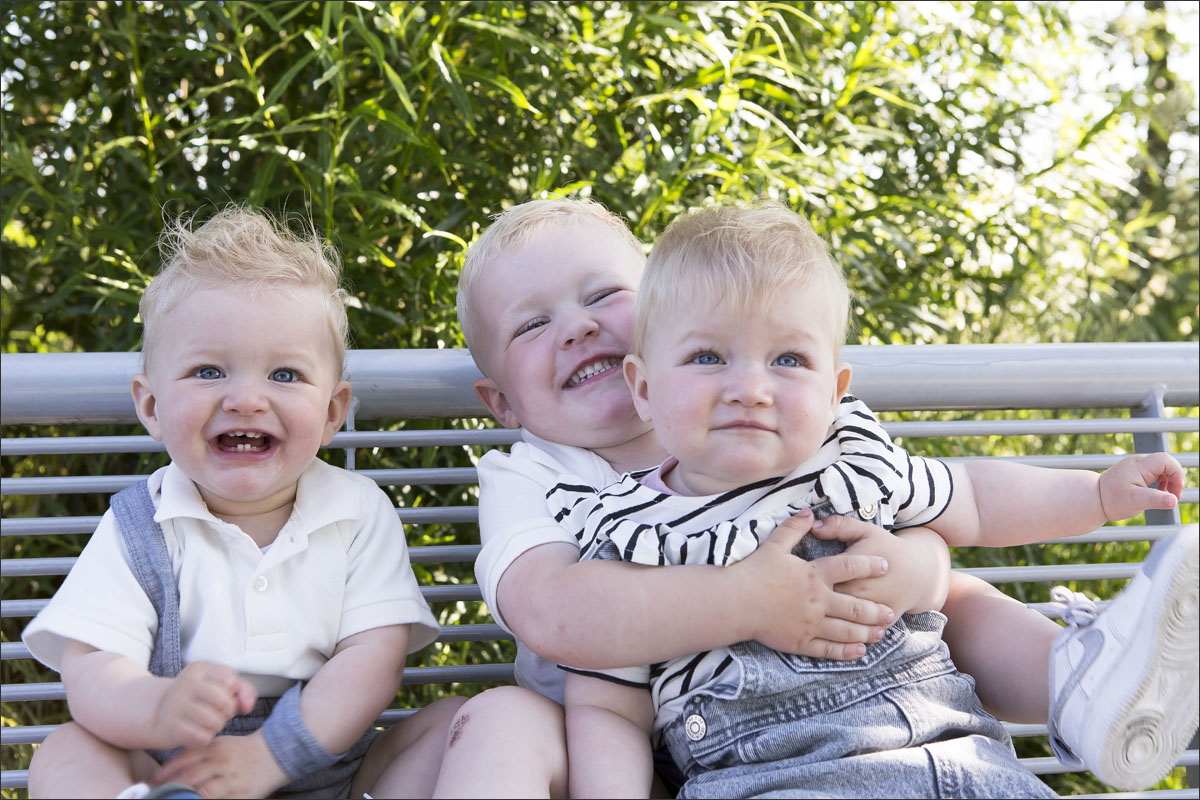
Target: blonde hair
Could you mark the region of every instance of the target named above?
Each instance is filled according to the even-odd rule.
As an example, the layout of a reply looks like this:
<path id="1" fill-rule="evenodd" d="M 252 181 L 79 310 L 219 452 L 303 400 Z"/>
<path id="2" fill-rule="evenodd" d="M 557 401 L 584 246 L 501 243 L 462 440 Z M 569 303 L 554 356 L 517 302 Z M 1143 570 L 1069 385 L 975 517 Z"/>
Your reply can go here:
<path id="1" fill-rule="evenodd" d="M 252 294 L 296 288 L 316 288 L 322 292 L 333 339 L 336 364 L 340 377 L 347 345 L 348 325 L 345 303 L 348 293 L 340 286 L 342 275 L 340 259 L 334 247 L 327 245 L 310 224 L 303 235 L 295 234 L 282 222 L 264 213 L 232 204 L 194 229 L 195 216 L 182 216 L 167 220 L 158 242 L 163 265 L 142 296 L 139 309 L 143 324 L 143 367 L 148 366 L 159 339 L 159 326 L 163 316 L 191 291 L 240 285 Z"/>
<path id="2" fill-rule="evenodd" d="M 840 348 L 846 335 L 850 296 L 844 275 L 831 256 L 825 243 L 804 218 L 778 203 L 763 203 L 748 207 L 715 207 L 686 213 L 672 221 L 653 247 L 638 292 L 634 314 L 633 353 L 642 354 L 651 326 L 663 313 L 699 299 L 731 303 L 738 310 L 753 314 L 768 299 L 785 289 L 804 288 L 818 294 L 822 313 L 829 315 L 835 347 Z"/>
<path id="3" fill-rule="evenodd" d="M 456 300 L 456 310 L 465 341 L 477 365 L 484 370 L 479 351 L 482 341 L 489 337 L 478 329 L 473 297 L 475 286 L 486 269 L 502 254 L 526 245 L 537 234 L 554 227 L 563 227 L 587 220 L 593 220 L 608 228 L 643 259 L 645 254 L 642 243 L 635 237 L 621 218 L 596 201 L 588 199 L 571 199 L 556 196 L 530 201 L 517 205 L 492 218 L 492 223 L 468 250 L 459 277 Z"/>

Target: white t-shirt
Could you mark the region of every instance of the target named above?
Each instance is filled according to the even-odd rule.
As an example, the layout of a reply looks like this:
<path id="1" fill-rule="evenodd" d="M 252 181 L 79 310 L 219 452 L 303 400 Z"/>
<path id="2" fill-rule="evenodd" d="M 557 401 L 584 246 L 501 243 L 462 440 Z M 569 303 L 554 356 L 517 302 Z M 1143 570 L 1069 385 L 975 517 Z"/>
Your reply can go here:
<path id="1" fill-rule="evenodd" d="M 566 543 L 578 549 L 579 543 L 548 511 L 546 493 L 567 477 L 597 488 L 606 486 L 621 477 L 604 459 L 586 449 L 552 443 L 522 430 L 523 441 L 513 444 L 510 454 L 491 449 L 477 464 L 480 488 L 479 521 L 482 547 L 475 563 L 475 575 L 484 599 L 497 623 L 512 633 L 501 615 L 497 599 L 498 584 L 505 571 L 518 557 L 538 546 L 550 543 Z M 562 703 L 565 675 L 557 666 L 532 652 L 517 640 L 516 683 Z"/>
<path id="2" fill-rule="evenodd" d="M 410 623 L 409 653 L 432 643 L 441 630 L 420 592 L 410 564 L 403 529 L 391 500 L 372 480 L 314 459 L 300 477 L 292 516 L 265 553 L 237 526 L 215 518 L 208 510 L 193 482 L 173 463 L 150 475 L 148 484 L 179 588 L 180 629 L 183 663 L 207 660 L 238 670 L 265 697 L 278 696 L 297 680 L 309 680 L 330 657 L 341 639 L 375 627 Z M 25 629 L 22 638 L 38 661 L 59 670 L 65 641 L 70 638 L 148 666 L 158 626 L 156 611 L 131 570 L 113 512 L 108 511 L 56 595 Z"/>

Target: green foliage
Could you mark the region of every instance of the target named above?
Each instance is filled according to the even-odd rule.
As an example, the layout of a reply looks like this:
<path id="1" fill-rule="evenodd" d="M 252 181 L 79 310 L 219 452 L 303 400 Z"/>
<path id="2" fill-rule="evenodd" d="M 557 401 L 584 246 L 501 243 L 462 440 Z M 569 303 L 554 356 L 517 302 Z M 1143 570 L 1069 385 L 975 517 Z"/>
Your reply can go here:
<path id="1" fill-rule="evenodd" d="M 206 213 L 236 201 L 310 219 L 344 254 L 356 348 L 461 347 L 452 300 L 463 253 L 496 212 L 544 192 L 593 197 L 623 216 L 648 244 L 677 213 L 711 202 L 773 197 L 799 208 L 827 238 L 852 279 L 859 342 L 1195 340 L 1198 299 L 1197 86 L 1174 71 L 1183 50 L 1174 33 L 1195 27 L 1196 9 L 1128 3 L 1096 27 L 1066 4 L 827 2 L 425 2 L 7 2 L 0 6 L 2 89 L 0 348 L 5 352 L 132 350 L 140 343 L 136 301 L 158 266 L 153 245 L 165 215 Z M 114 455 L 112 465 L 81 459 L 5 460 L 4 475 L 148 472 L 151 459 Z M 99 514 L 101 498 L 6 498 L 3 515 Z M 359 467 L 467 465 L 469 453 L 438 451 L 359 452 Z M 509 659 L 511 645 L 427 648 L 421 664 Z M 469 504 L 461 489 L 396 486 L 394 499 L 407 506 Z M 4 556 L 26 547 L 48 556 L 78 552 L 83 537 L 7 539 Z M 428 526 L 409 530 L 415 544 L 477 541 L 470 528 Z M 61 719 L 61 704 L 5 704 L 3 718 Z M 445 624 L 486 621 L 482 606 L 458 603 L 438 608 Z M 451 564 L 425 566 L 437 582 L 472 582 L 469 567 Z M 402 703 L 424 704 L 432 689 L 406 688 Z M 1031 443 L 1042 452 L 1069 452 L 1073 441 Z M 10 670 L 36 667 L 7 660 L 3 681 L 16 680 Z M 6 618 L 4 641 L 17 638 Z"/>
<path id="2" fill-rule="evenodd" d="M 342 251 L 358 303 L 351 318 L 359 347 L 450 346 L 460 342 L 449 300 L 465 244 L 503 207 L 546 191 L 589 194 L 627 217 L 647 242 L 678 212 L 717 199 L 777 196 L 804 210 L 828 237 L 852 276 L 864 342 L 1184 338 L 1193 334 L 1197 302 L 1195 87 L 1170 71 L 1179 49 L 1166 13 L 1114 15 L 1109 31 L 1087 31 L 1059 5 L 836 3 L 5 3 L 4 8 L 4 349 L 132 349 L 137 342 L 135 299 L 158 265 L 152 246 L 164 214 L 201 212 L 234 200 L 310 216 Z M 1105 54 L 1108 82 L 1080 83 Z M 1117 79 L 1143 73 L 1142 85 Z"/>

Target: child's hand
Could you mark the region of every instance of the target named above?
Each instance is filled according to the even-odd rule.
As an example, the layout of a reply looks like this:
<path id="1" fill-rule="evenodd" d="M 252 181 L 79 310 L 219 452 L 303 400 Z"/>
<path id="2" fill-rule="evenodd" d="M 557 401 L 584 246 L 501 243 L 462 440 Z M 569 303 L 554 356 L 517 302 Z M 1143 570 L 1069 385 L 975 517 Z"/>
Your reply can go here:
<path id="1" fill-rule="evenodd" d="M 1099 495 L 1102 510 L 1109 521 L 1129 518 L 1149 509 L 1170 509 L 1175 507 L 1182 494 L 1184 473 L 1180 464 L 1169 454 L 1159 452 L 1150 454 L 1128 456 L 1102 473 L 1099 478 Z M 1149 488 L 1157 482 L 1158 488 Z"/>
<path id="2" fill-rule="evenodd" d="M 264 798 L 290 781 L 273 756 L 260 731 L 246 736 L 221 736 L 200 747 L 187 749 L 161 767 L 151 782 L 155 785 L 172 782 L 180 782 L 194 787 L 207 798 Z"/>
<path id="3" fill-rule="evenodd" d="M 171 683 L 162 696 L 155 717 L 161 739 L 167 747 L 198 747 L 207 744 L 221 731 L 228 720 L 239 713 L 246 713 L 253 708 L 258 695 L 253 686 L 241 678 L 237 672 L 227 667 L 210 662 L 199 661 L 187 665 Z"/>
<path id="4" fill-rule="evenodd" d="M 874 524 L 850 517 L 835 515 L 816 522 L 811 534 L 824 539 L 836 539 L 849 544 L 844 554 L 880 556 L 888 561 L 889 568 L 883 576 L 853 579 L 836 585 L 837 591 L 887 605 L 898 614 L 940 609 L 945 600 L 949 585 L 950 567 L 949 552 L 944 540 L 935 532 L 926 528 L 914 528 L 894 534 Z"/>
<path id="5" fill-rule="evenodd" d="M 794 654 L 841 660 L 854 660 L 865 652 L 865 643 L 877 641 L 894 616 L 888 607 L 835 590 L 834 585 L 851 580 L 882 575 L 888 568 L 881 558 L 863 555 L 840 555 L 809 562 L 794 556 L 791 550 L 809 530 L 813 516 L 807 510 L 778 526 L 751 555 L 729 568 L 740 571 L 746 592 L 753 594 L 754 607 L 762 610 L 751 637 L 774 649 Z"/>

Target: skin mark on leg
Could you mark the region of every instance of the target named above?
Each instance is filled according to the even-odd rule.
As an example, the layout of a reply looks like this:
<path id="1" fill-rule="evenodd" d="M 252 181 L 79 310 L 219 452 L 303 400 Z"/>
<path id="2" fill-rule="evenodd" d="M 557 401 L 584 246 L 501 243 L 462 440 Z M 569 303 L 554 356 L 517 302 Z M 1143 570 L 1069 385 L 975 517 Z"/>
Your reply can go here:
<path id="1" fill-rule="evenodd" d="M 447 749 L 454 746 L 457 741 L 461 738 L 463 730 L 469 720 L 469 715 L 463 714 L 456 719 L 452 726 L 449 741 L 447 745 Z"/>

